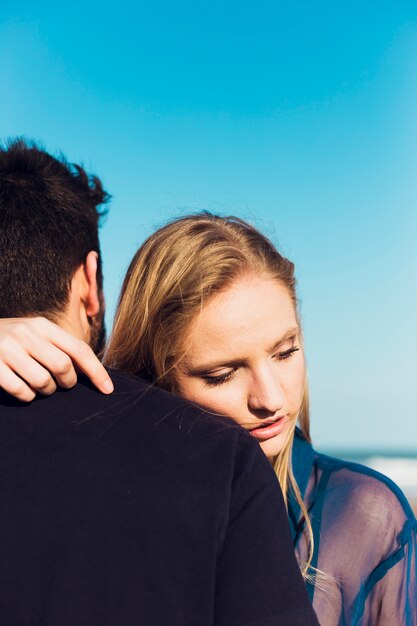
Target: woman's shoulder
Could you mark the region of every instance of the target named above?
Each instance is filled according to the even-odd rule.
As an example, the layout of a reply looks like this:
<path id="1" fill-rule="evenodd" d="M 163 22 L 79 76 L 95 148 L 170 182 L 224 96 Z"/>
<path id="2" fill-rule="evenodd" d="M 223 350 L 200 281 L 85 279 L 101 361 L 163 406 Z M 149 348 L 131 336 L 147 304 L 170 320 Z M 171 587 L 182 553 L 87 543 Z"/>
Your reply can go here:
<path id="1" fill-rule="evenodd" d="M 366 521 L 366 526 L 374 528 L 376 535 L 385 532 L 389 528 L 393 538 L 396 537 L 401 543 L 401 532 L 407 533 L 416 532 L 417 524 L 414 514 L 409 503 L 400 488 L 388 477 L 372 469 L 361 464 L 331 457 L 316 452 L 315 457 L 315 464 L 321 476 L 320 482 L 326 493 L 326 500 L 333 500 L 332 504 L 343 503 L 343 509 L 348 512 L 350 517 L 355 517 L 358 523 L 361 519 Z"/>

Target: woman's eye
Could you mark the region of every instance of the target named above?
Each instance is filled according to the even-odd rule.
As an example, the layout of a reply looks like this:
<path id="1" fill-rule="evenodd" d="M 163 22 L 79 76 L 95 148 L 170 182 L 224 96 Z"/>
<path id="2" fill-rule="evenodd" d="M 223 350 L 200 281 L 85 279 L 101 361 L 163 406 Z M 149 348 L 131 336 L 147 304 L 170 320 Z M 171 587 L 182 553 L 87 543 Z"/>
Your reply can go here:
<path id="1" fill-rule="evenodd" d="M 206 385 L 211 386 L 221 385 L 221 384 L 226 382 L 231 379 L 232 376 L 234 372 L 234 370 L 230 370 L 230 371 L 224 374 L 216 375 L 217 376 L 208 375 L 204 376 L 204 381 Z"/>
<path id="2" fill-rule="evenodd" d="M 285 360 L 290 358 L 295 352 L 299 351 L 300 348 L 295 346 L 293 346 L 293 347 L 285 351 L 278 353 L 278 355 L 277 355 L 279 360 Z"/>

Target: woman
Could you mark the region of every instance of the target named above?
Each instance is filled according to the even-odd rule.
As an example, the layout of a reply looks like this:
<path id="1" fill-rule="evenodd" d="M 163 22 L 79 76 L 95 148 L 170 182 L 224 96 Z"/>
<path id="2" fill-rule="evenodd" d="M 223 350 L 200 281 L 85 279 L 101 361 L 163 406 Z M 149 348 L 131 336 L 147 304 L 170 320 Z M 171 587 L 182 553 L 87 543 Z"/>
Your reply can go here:
<path id="1" fill-rule="evenodd" d="M 289 518 L 297 556 L 321 626 L 352 625 L 417 625 L 416 592 L 416 521 L 405 498 L 390 480 L 364 467 L 329 458 L 314 451 L 310 445 L 307 384 L 300 324 L 298 319 L 293 264 L 282 256 L 263 235 L 246 223 L 236 218 L 223 218 L 203 213 L 176 220 L 152 235 L 141 247 L 133 259 L 124 282 L 106 358 L 107 365 L 130 372 L 216 412 L 226 414 L 252 433 L 273 465 L 287 500 Z"/>

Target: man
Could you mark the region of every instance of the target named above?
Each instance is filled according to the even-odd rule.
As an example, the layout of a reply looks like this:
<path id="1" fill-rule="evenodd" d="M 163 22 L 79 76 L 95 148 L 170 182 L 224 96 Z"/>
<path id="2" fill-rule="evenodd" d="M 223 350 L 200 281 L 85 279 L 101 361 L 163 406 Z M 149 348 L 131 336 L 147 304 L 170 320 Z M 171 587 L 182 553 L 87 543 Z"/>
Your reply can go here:
<path id="1" fill-rule="evenodd" d="M 317 625 L 294 557 L 286 521 L 286 514 L 275 476 L 256 442 L 237 426 L 201 412 L 185 402 L 132 377 L 113 371 L 114 393 L 102 396 L 83 377 L 72 389 L 37 398 L 30 404 L 23 404 L 0 390 L 0 619 L 2 626 L 129 626 L 135 624 L 147 626 L 301 626 Z M 97 350 L 103 339 L 103 306 L 97 208 L 108 199 L 98 178 L 88 178 L 85 171 L 20 140 L 0 149 L 0 316 L 44 315 Z M 67 387 L 75 381 L 67 362 L 60 365 L 60 382 Z M 42 368 L 38 362 L 39 387 L 48 395 L 52 381 L 43 378 Z M 105 385 L 109 376 L 100 368 L 96 378 Z M 10 358 L 19 361 L 18 352 Z"/>

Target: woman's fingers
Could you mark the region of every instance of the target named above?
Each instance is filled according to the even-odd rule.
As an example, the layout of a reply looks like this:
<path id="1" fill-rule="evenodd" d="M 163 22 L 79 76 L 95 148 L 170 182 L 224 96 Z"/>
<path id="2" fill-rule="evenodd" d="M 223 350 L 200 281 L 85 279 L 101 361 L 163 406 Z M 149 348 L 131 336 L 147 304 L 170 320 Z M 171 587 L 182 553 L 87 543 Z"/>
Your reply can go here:
<path id="1" fill-rule="evenodd" d="M 36 393 L 20 378 L 7 366 L 2 362 L 0 360 L 0 387 L 9 394 L 22 401 L 29 402 L 35 398 Z"/>
<path id="2" fill-rule="evenodd" d="M 73 362 L 67 353 L 53 344 L 35 335 L 32 339 L 29 351 L 32 359 L 36 359 L 37 363 L 43 366 L 42 370 L 47 373 L 51 374 L 58 385 L 64 388 L 72 388 L 77 382 L 77 374 L 75 370 Z M 24 374 L 20 374 L 24 379 L 29 381 L 31 385 L 37 389 L 42 393 L 41 388 L 33 384 L 33 378 L 29 379 Z M 33 369 L 29 370 L 29 362 L 25 367 L 25 373 L 32 375 Z M 39 370 L 37 375 L 41 376 Z"/>
<path id="3" fill-rule="evenodd" d="M 38 328 L 63 355 L 70 358 L 72 363 L 78 367 L 93 383 L 96 387 L 104 393 L 111 393 L 114 388 L 110 376 L 89 345 L 83 341 L 74 337 L 56 325 L 43 318 L 39 318 Z M 54 361 L 54 366 L 58 376 L 60 375 L 67 376 L 67 370 L 68 364 L 63 358 L 58 361 Z M 52 363 L 52 355 L 47 364 L 43 357 L 42 362 L 49 370 L 49 364 Z"/>
<path id="4" fill-rule="evenodd" d="M 77 382 L 76 366 L 87 375 L 100 391 L 110 394 L 113 390 L 113 385 L 107 372 L 88 345 L 44 318 L 27 318 L 23 319 L 0 319 L 0 363 L 5 366 L 0 369 L 0 386 L 19 399 L 33 400 L 33 389 L 45 395 L 55 392 L 56 382 L 61 386 L 67 388 L 72 387 Z M 9 389 L 17 389 L 15 394 Z"/>
<path id="5" fill-rule="evenodd" d="M 27 383 L 29 387 L 43 395 L 51 395 L 56 389 L 56 384 L 50 372 L 41 365 L 38 361 L 34 359 L 19 345 L 10 341 L 7 350 L 7 354 L 3 355 L 3 364 L 7 367 L 21 379 Z M 3 386 L 1 379 L 0 383 Z"/>
<path id="6" fill-rule="evenodd" d="M 68 388 L 74 386 L 77 381 L 77 376 L 70 358 L 52 345 L 48 343 L 42 342 L 40 346 L 42 350 L 42 357 L 36 358 L 32 358 L 32 354 L 38 355 L 37 349 L 31 351 L 30 355 L 20 348 L 16 348 L 8 358 L 6 363 L 12 369 L 34 389 L 43 395 L 50 395 L 56 391 L 57 382 L 61 387 Z M 70 365 L 64 375 L 61 372 L 60 363 L 65 360 Z"/>

